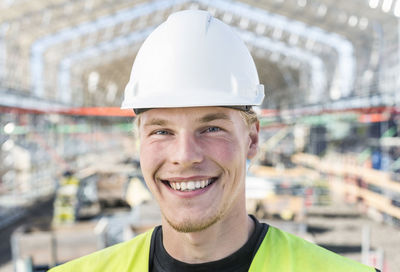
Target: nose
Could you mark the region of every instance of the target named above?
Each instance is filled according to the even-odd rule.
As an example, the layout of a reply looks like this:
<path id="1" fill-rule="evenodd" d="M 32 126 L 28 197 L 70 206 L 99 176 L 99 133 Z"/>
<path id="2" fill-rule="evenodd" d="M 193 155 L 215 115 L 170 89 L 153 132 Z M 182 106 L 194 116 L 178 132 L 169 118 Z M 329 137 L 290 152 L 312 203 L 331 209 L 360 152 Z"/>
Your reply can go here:
<path id="1" fill-rule="evenodd" d="M 184 166 L 190 166 L 194 164 L 200 163 L 203 159 L 202 149 L 197 141 L 196 136 L 190 133 L 184 132 L 176 136 L 175 144 L 172 147 L 170 155 L 171 161 L 174 165 Z"/>

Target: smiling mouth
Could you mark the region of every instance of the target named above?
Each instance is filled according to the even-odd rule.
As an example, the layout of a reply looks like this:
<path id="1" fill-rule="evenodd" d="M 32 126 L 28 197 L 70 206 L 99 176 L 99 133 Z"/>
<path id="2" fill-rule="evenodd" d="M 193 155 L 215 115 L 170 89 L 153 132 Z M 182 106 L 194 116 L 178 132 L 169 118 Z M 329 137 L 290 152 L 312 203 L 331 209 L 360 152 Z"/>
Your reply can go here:
<path id="1" fill-rule="evenodd" d="M 206 188 L 207 187 L 214 183 L 214 182 L 219 178 L 215 177 L 214 178 L 210 178 L 201 180 L 194 180 L 178 182 L 177 181 L 161 180 L 162 182 L 174 190 L 184 192 L 188 192 Z"/>

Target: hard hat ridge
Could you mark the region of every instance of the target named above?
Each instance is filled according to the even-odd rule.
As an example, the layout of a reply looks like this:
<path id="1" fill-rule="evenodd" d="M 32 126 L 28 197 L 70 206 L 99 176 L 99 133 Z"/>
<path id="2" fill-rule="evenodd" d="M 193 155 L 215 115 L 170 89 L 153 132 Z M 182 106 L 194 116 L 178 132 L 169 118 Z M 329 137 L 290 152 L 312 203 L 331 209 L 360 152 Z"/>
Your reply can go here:
<path id="1" fill-rule="evenodd" d="M 136 109 L 178 107 L 213 106 L 238 106 L 261 105 L 264 95 L 263 85 L 260 84 L 254 62 L 248 50 L 243 42 L 231 28 L 205 11 L 193 10 L 175 12 L 162 24 L 153 31 L 140 48 L 133 65 L 130 79 L 125 89 L 125 97 L 121 108 Z"/>

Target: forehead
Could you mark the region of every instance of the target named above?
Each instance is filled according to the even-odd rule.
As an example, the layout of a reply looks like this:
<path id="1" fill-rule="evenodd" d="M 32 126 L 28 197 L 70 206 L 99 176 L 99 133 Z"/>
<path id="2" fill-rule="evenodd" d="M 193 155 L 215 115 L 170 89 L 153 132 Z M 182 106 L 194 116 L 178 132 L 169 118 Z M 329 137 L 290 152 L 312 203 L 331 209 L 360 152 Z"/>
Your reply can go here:
<path id="1" fill-rule="evenodd" d="M 180 124 L 187 122 L 200 123 L 204 123 L 219 120 L 230 122 L 234 124 L 240 120 L 241 118 L 238 110 L 228 108 L 218 107 L 190 107 L 186 108 L 168 108 L 152 109 L 147 111 L 140 114 L 140 126 L 153 125 L 160 125 L 169 123 Z"/>

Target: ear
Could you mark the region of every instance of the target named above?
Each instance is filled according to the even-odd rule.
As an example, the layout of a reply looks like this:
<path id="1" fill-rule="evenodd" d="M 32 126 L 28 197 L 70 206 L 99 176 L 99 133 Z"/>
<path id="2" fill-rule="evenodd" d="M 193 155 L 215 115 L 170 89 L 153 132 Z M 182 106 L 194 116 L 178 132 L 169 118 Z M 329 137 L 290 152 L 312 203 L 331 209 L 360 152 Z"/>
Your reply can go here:
<path id="1" fill-rule="evenodd" d="M 257 121 L 257 122 L 251 125 L 249 133 L 249 141 L 250 139 L 249 146 L 247 156 L 248 159 L 250 159 L 254 158 L 257 153 L 259 137 L 259 121 Z"/>

